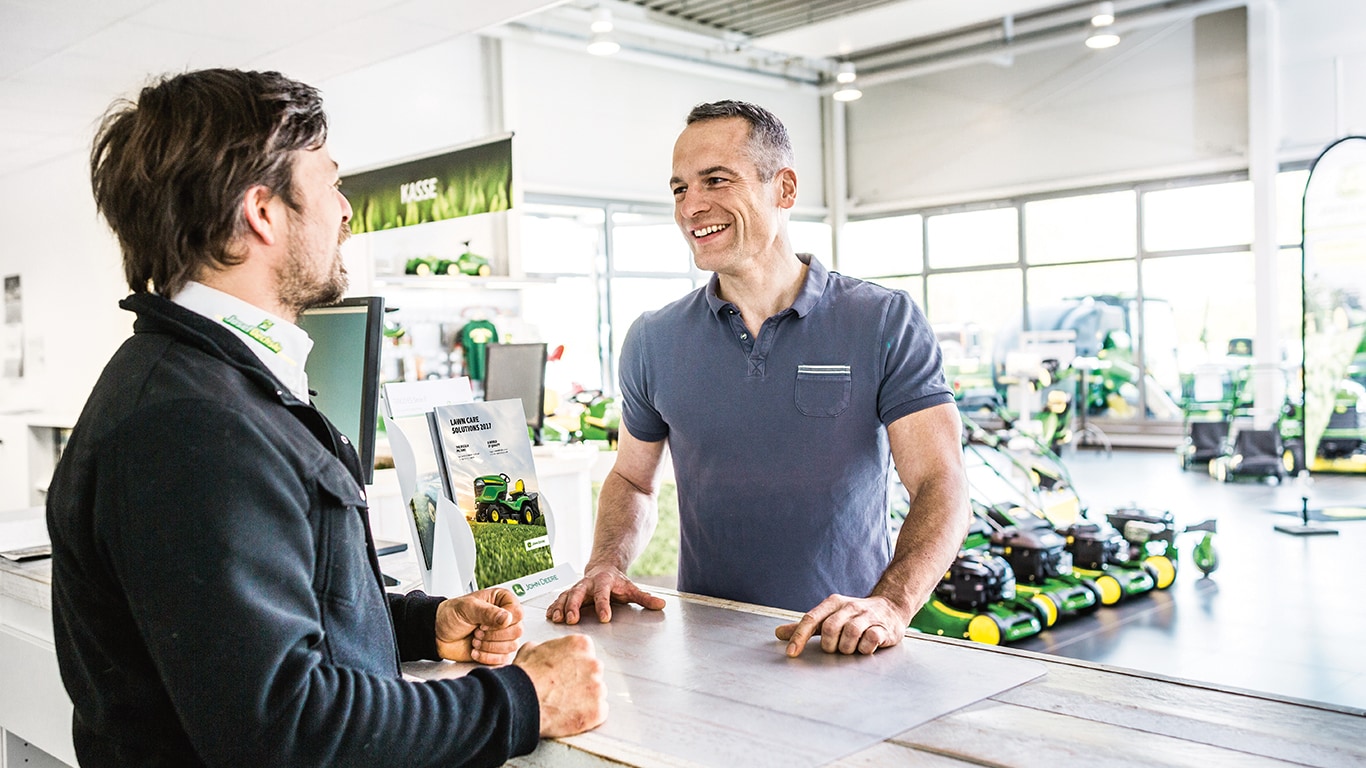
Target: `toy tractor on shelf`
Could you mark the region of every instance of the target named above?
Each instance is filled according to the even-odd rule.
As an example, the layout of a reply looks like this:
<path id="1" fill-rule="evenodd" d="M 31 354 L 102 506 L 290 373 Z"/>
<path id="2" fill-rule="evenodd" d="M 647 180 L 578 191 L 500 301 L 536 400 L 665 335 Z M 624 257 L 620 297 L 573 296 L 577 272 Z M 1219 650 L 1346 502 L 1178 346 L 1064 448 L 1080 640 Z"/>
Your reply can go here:
<path id="1" fill-rule="evenodd" d="M 440 274 L 461 274 L 469 276 L 486 277 L 493 273 L 488 259 L 472 252 L 470 248 L 470 241 L 464 241 L 465 249 L 455 260 L 443 263 L 444 270 Z"/>
<path id="2" fill-rule="evenodd" d="M 1042 628 L 1041 618 L 1043 611 L 1028 599 L 1017 595 L 1014 574 L 1006 560 L 983 549 L 965 549 L 960 551 L 954 562 L 936 587 L 930 599 L 912 619 L 910 626 L 923 633 L 962 638 L 990 645 L 1012 642 L 1038 634 Z"/>
<path id="3" fill-rule="evenodd" d="M 524 483 L 520 478 L 509 493 L 510 478 L 506 474 L 479 476 L 473 483 L 476 504 L 475 513 L 475 522 L 484 522 L 532 525 L 545 523 L 540 509 L 539 493 L 526 493 Z"/>

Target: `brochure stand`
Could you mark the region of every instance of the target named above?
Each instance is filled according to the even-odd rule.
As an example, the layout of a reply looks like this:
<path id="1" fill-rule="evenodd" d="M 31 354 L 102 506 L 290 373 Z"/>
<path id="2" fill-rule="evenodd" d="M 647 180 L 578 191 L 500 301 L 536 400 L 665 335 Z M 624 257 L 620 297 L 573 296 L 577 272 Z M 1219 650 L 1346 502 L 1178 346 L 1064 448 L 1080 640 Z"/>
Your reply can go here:
<path id="1" fill-rule="evenodd" d="M 386 384 L 384 417 L 425 590 L 431 594 L 454 595 L 500 585 L 522 598 L 565 588 L 574 581 L 575 571 L 569 563 L 554 564 L 551 546 L 556 533 L 551 501 L 540 494 L 521 401 L 474 402 L 467 378 Z"/>

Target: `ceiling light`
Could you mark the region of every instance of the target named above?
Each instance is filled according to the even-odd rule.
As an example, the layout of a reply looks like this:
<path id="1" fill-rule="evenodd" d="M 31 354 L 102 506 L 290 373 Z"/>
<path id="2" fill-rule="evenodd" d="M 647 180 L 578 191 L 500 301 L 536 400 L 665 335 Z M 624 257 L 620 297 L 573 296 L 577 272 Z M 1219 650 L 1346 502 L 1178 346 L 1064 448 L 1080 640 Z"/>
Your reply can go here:
<path id="1" fill-rule="evenodd" d="M 1115 19 L 1113 2 L 1107 1 L 1096 3 L 1091 20 L 1091 25 L 1095 27 L 1101 27 L 1108 26 L 1114 23 Z"/>
<path id="2" fill-rule="evenodd" d="M 614 29 L 611 10 L 603 5 L 593 9 L 590 27 L 591 32 L 598 34 L 602 34 L 610 32 Z"/>
<path id="3" fill-rule="evenodd" d="M 587 47 L 588 53 L 598 56 L 610 56 L 616 53 L 620 50 L 620 44 L 607 33 L 595 33 Z"/>
<path id="4" fill-rule="evenodd" d="M 1099 50 L 1113 47 L 1119 44 L 1120 38 L 1117 34 L 1106 32 L 1098 32 L 1091 35 L 1086 39 L 1085 44 L 1090 48 Z"/>
<path id="5" fill-rule="evenodd" d="M 851 83 L 845 83 L 832 93 L 832 98 L 841 102 L 850 102 L 859 99 L 863 95 L 861 90 Z"/>
<path id="6" fill-rule="evenodd" d="M 836 76 L 837 83 L 845 84 L 853 83 L 857 77 L 854 62 L 846 61 L 839 64 Z"/>

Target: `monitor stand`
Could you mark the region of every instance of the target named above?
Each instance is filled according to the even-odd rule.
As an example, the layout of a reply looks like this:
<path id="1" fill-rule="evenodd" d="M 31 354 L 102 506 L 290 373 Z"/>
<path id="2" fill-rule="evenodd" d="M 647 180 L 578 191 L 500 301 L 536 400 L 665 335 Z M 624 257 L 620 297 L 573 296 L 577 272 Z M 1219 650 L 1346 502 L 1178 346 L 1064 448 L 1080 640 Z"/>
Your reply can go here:
<path id="1" fill-rule="evenodd" d="M 408 549 L 408 543 L 379 539 L 375 539 L 374 543 L 378 557 L 404 551 Z M 399 580 L 385 573 L 381 573 L 383 582 L 386 587 L 398 586 L 400 584 Z"/>

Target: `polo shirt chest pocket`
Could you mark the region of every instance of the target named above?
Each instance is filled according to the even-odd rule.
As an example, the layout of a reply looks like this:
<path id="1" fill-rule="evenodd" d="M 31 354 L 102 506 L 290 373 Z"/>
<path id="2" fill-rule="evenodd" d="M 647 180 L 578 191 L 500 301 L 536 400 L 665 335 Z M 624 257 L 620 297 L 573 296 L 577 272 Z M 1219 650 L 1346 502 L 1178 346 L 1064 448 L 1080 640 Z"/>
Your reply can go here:
<path id="1" fill-rule="evenodd" d="M 795 403 L 799 412 L 806 416 L 819 417 L 835 417 L 841 415 L 849 406 L 852 387 L 851 367 L 847 365 L 798 365 L 795 387 Z"/>

